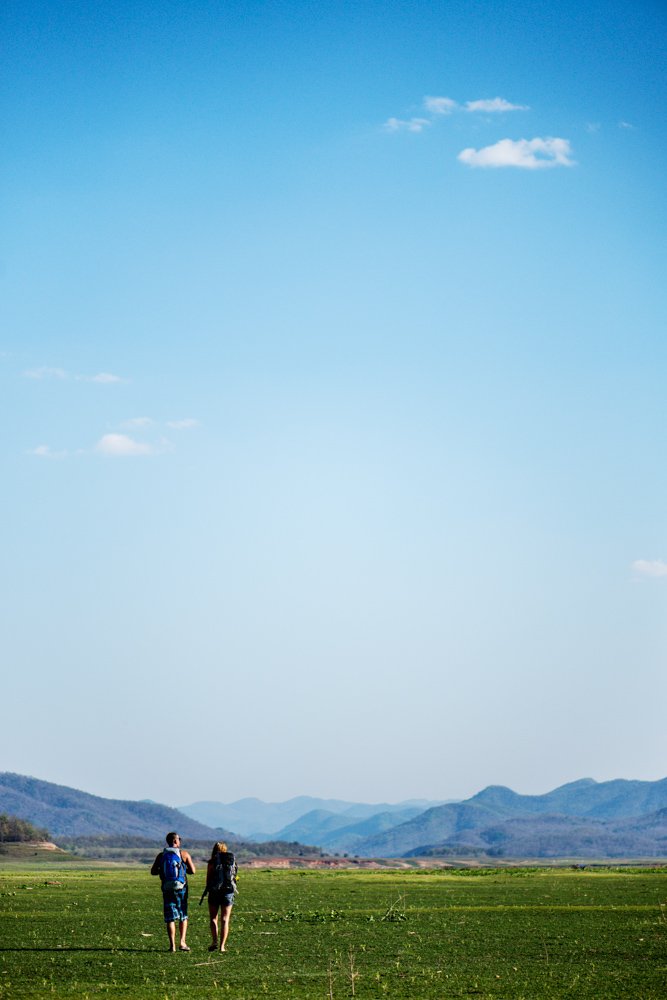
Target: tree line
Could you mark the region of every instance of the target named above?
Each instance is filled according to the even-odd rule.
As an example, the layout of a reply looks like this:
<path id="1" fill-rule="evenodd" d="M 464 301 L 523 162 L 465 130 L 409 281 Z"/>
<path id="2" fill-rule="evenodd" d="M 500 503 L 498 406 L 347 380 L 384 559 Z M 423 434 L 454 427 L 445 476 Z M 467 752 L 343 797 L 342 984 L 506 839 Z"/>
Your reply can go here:
<path id="1" fill-rule="evenodd" d="M 49 840 L 49 834 L 46 829 L 38 828 L 29 822 L 16 816 L 0 813 L 0 843 L 7 842 L 33 842 Z"/>

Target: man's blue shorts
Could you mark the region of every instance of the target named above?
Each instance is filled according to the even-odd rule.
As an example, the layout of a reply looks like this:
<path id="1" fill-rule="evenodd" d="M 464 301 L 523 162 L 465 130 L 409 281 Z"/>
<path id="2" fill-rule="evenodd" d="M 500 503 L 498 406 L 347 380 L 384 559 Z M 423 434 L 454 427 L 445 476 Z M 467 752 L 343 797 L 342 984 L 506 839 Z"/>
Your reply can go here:
<path id="1" fill-rule="evenodd" d="M 186 884 L 185 889 L 175 890 L 163 890 L 163 903 L 164 917 L 165 923 L 188 920 L 188 888 Z"/>

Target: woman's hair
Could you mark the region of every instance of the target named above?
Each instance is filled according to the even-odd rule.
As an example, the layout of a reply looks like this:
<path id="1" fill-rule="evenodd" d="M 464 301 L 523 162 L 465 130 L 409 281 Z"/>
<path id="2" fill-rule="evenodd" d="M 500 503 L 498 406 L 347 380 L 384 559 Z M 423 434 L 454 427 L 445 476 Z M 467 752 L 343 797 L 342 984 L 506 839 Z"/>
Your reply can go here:
<path id="1" fill-rule="evenodd" d="M 216 854 L 221 853 L 227 853 L 227 847 L 226 843 L 222 842 L 216 842 L 213 846 L 210 860 L 213 861 Z"/>

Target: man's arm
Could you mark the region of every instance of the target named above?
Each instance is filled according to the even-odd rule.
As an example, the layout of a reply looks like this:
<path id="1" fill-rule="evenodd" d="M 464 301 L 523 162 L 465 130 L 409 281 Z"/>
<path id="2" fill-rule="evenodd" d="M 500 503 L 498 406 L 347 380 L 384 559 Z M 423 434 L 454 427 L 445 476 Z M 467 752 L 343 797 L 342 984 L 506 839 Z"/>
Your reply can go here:
<path id="1" fill-rule="evenodd" d="M 186 870 L 189 874 L 193 874 L 196 872 L 196 868 L 189 853 L 185 850 L 181 850 L 181 857 L 186 866 Z"/>
<path id="2" fill-rule="evenodd" d="M 162 852 L 160 852 L 155 859 L 151 868 L 150 874 L 154 876 L 160 875 L 161 871 L 161 866 Z"/>

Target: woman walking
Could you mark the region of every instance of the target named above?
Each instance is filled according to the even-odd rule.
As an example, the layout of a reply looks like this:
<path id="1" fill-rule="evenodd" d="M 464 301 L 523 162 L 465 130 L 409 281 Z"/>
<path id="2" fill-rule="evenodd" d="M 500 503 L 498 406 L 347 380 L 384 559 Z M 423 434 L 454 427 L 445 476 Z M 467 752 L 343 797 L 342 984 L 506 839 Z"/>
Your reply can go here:
<path id="1" fill-rule="evenodd" d="M 225 842 L 216 842 L 213 846 L 211 856 L 207 865 L 206 889 L 208 902 L 212 943 L 207 950 L 225 952 L 231 914 L 237 887 L 237 867 L 234 854 L 228 851 Z"/>

